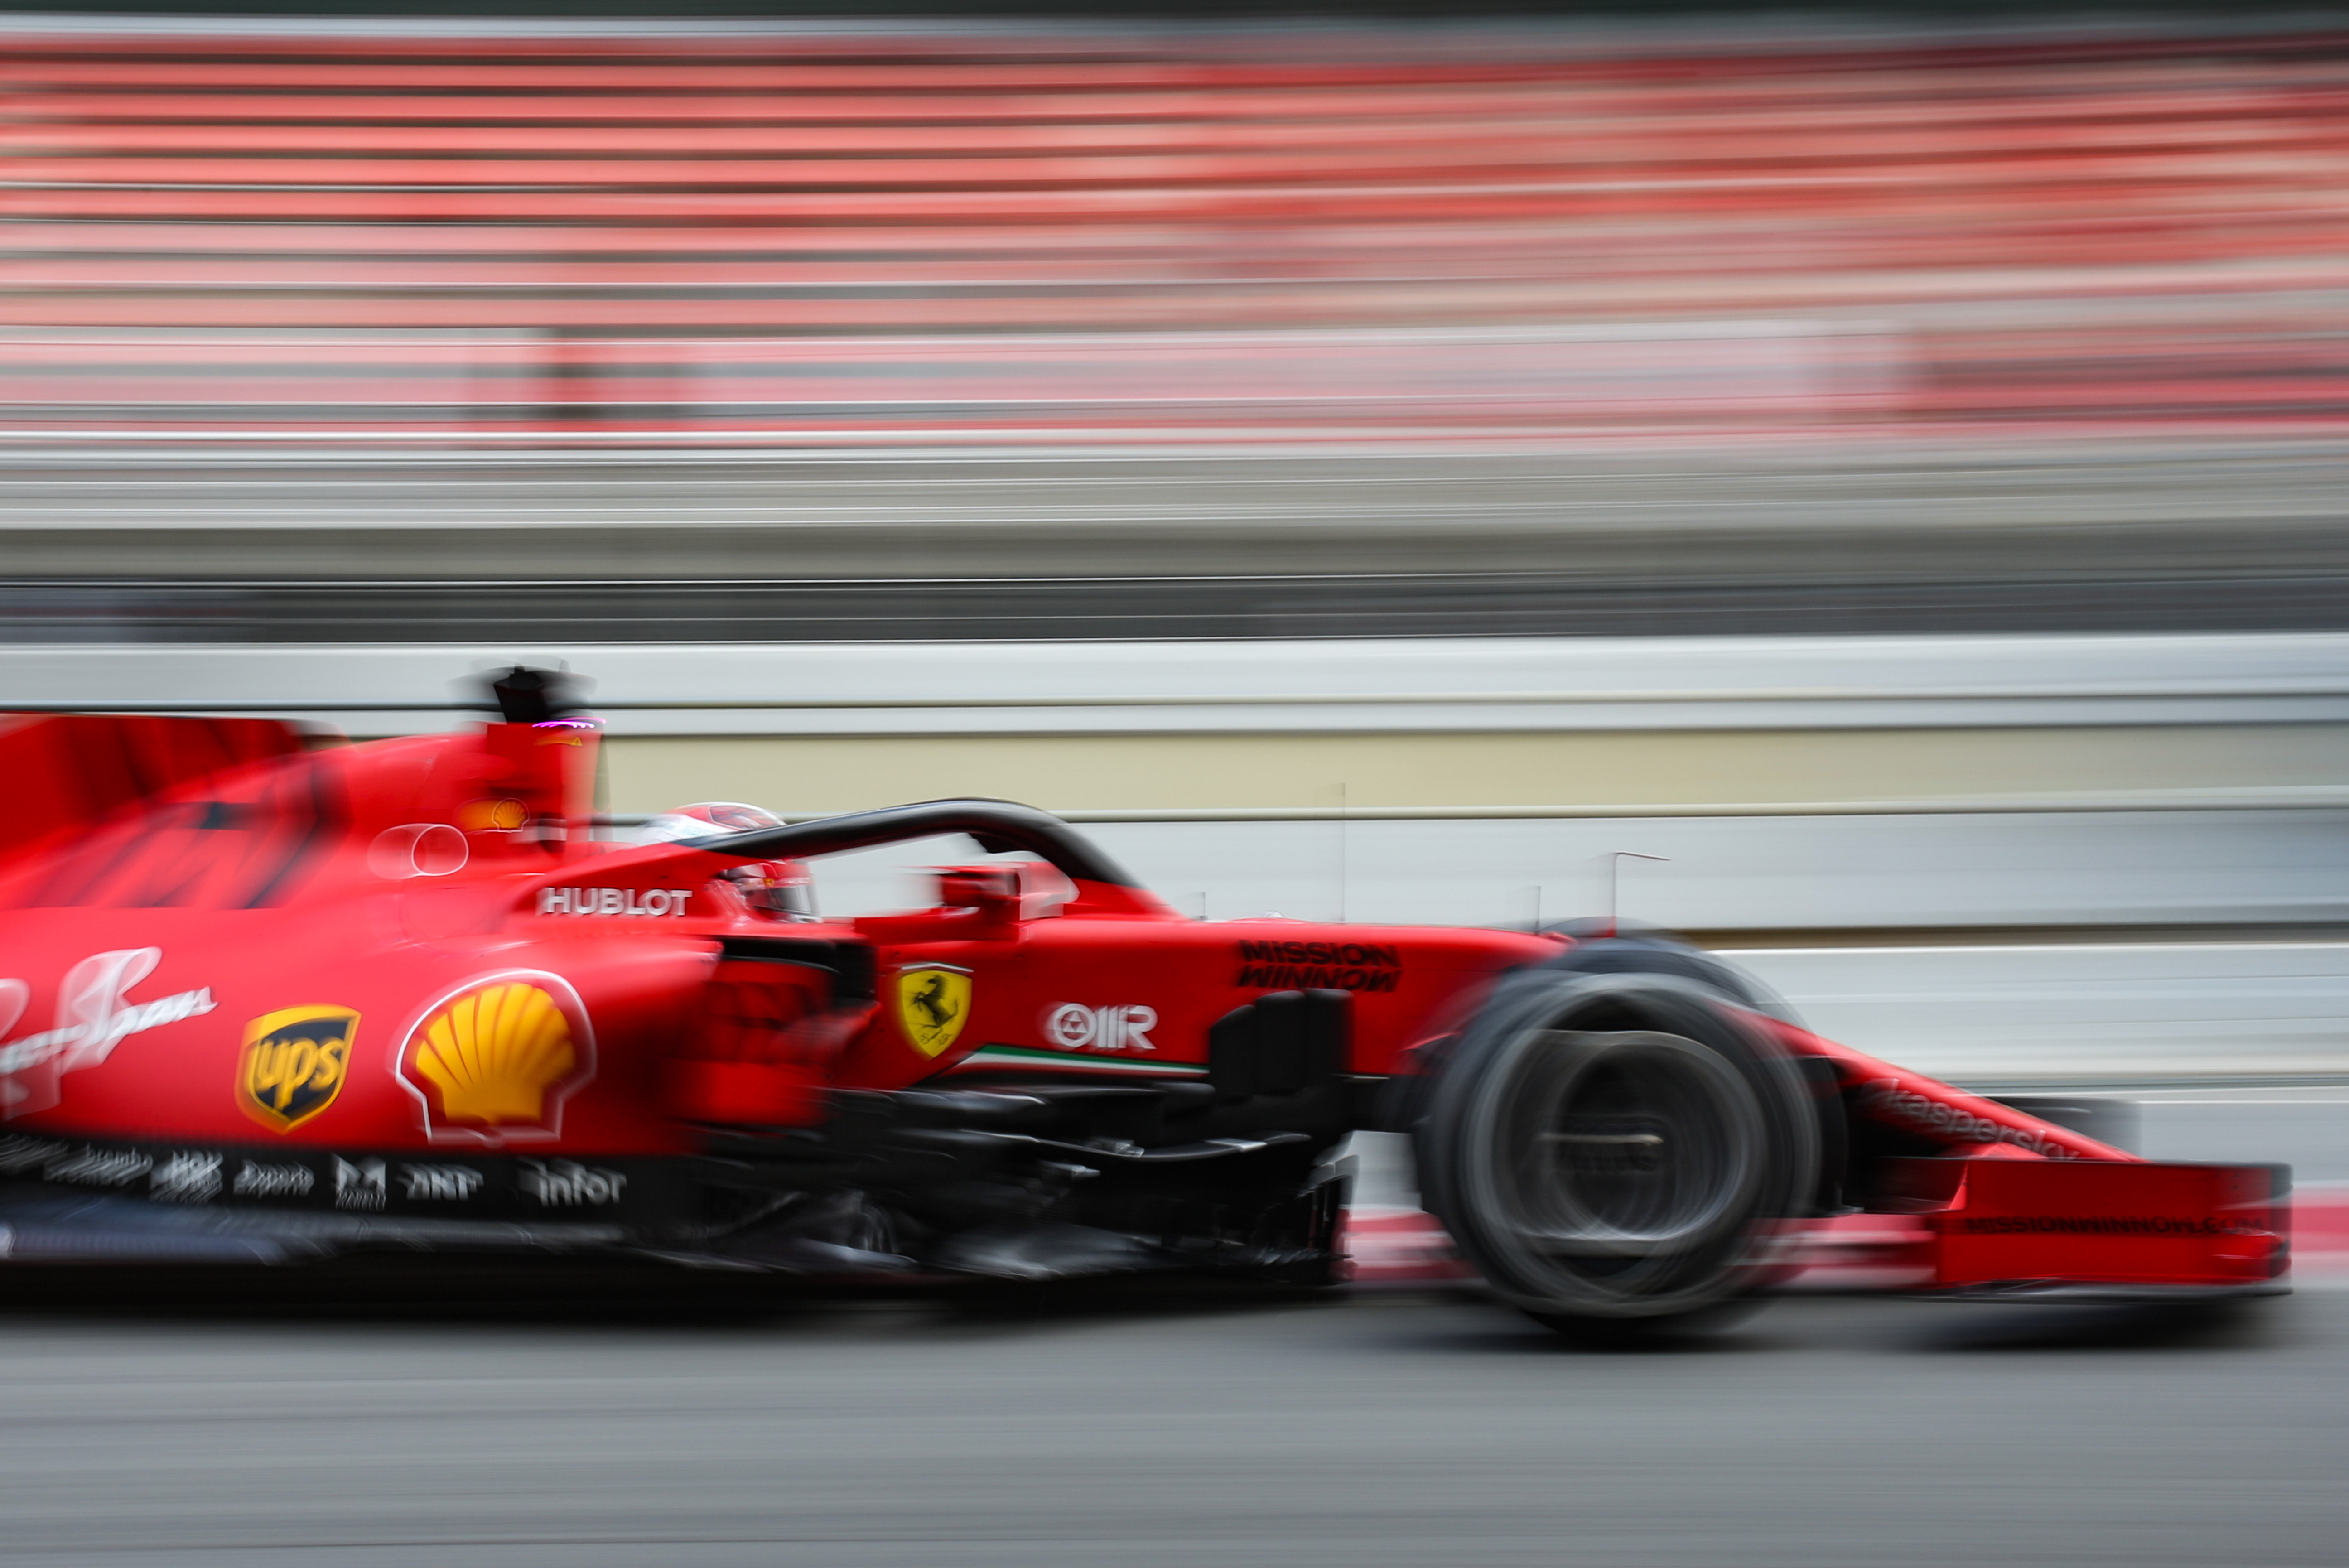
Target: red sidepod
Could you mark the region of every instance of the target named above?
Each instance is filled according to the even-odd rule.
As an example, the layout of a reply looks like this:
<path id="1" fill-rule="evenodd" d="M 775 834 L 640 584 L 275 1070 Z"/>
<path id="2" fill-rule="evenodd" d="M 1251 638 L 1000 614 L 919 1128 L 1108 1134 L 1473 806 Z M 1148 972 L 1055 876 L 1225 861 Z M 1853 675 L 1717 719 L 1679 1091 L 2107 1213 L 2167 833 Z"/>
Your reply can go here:
<path id="1" fill-rule="evenodd" d="M 693 1021 L 672 1042 L 663 1075 L 667 1109 L 685 1121 L 721 1125 L 806 1126 L 821 1121 L 825 1104 L 826 1072 L 846 1042 L 870 1018 L 870 1008 L 850 1017 L 832 1009 L 830 989 L 820 971 L 800 963 L 740 959 L 720 959 L 702 991 Z"/>

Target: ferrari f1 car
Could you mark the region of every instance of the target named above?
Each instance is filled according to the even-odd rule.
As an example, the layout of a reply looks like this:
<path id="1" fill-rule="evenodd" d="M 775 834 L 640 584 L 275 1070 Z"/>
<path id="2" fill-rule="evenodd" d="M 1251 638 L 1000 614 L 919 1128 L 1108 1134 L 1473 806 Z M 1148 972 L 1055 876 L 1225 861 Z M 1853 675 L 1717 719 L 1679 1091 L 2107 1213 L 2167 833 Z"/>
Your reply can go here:
<path id="1" fill-rule="evenodd" d="M 709 1267 L 896 1278 L 1030 1280 L 1157 1269 L 1224 1270 L 1305 1284 L 1340 1278 L 1345 1139 L 1364 1128 L 1409 1133 L 1426 1204 L 1495 1293 L 1561 1328 L 1691 1320 L 1783 1275 L 1792 1238 L 1818 1217 L 1880 1210 L 1921 1217 L 1932 1291 L 2258 1292 L 2276 1289 L 2285 1259 L 2285 1189 L 2277 1168 L 2147 1163 L 2075 1129 L 1877 1061 L 1814 1035 L 1727 962 L 1660 936 L 1186 919 L 1054 815 L 996 800 L 939 800 L 786 826 L 689 820 L 653 844 L 596 838 L 590 814 L 598 726 L 567 711 L 555 679 L 519 670 L 499 683 L 500 721 L 452 734 L 320 747 L 274 721 L 24 715 L 0 728 L 10 799 L 0 842 L 0 1218 L 8 1258 L 299 1262 L 364 1251 L 621 1253 Z M 966 835 L 996 858 L 939 870 L 932 908 L 841 921 L 817 918 L 797 892 L 807 858 L 938 835 Z"/>

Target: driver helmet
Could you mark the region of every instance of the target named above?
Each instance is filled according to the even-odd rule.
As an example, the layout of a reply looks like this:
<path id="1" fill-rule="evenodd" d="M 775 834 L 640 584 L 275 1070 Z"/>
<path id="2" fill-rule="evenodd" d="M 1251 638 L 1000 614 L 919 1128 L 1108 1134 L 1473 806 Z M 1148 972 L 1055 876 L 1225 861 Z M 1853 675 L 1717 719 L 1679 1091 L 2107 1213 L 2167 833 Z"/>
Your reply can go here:
<path id="1" fill-rule="evenodd" d="M 761 807 L 736 802 L 702 802 L 678 807 L 652 816 L 636 832 L 635 841 L 639 844 L 654 844 L 745 832 L 786 826 L 782 818 Z"/>
<path id="2" fill-rule="evenodd" d="M 734 886 L 750 909 L 771 919 L 805 921 L 819 919 L 813 898 L 812 879 L 804 864 L 792 859 L 741 863 L 719 874 Z M 655 844 L 726 836 L 786 826 L 781 817 L 761 807 L 737 802 L 703 802 L 678 807 L 651 817 L 635 835 L 637 844 Z"/>

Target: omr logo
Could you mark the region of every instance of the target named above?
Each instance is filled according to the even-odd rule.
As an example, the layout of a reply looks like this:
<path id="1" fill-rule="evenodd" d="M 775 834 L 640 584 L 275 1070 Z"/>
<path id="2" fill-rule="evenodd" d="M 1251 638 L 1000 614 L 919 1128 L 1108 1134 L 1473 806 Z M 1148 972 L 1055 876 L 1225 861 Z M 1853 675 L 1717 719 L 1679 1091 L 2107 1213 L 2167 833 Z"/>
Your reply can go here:
<path id="1" fill-rule="evenodd" d="M 1102 1007 L 1064 1002 L 1048 1009 L 1041 1028 L 1046 1044 L 1067 1050 L 1154 1052 L 1156 1048 L 1145 1032 L 1158 1026 L 1158 1013 L 1146 1004 L 1112 1004 Z"/>

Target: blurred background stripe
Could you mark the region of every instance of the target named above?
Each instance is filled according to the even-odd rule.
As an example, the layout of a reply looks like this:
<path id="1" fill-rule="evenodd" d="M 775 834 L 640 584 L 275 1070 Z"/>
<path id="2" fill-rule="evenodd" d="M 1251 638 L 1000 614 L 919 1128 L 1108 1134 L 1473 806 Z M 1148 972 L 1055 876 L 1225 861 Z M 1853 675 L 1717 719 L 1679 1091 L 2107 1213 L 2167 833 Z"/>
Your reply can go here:
<path id="1" fill-rule="evenodd" d="M 1608 26 L 1037 28 L 640 30 L 624 38 L 544 26 L 446 36 L 279 26 L 88 32 L 22 18 L 0 43 L 8 103 L 0 129 L 0 417 L 22 430 L 741 433 L 895 440 L 1050 431 L 1056 440 L 1528 438 L 1588 431 L 2073 425 L 2329 432 L 2344 419 L 2349 32 L 2141 24 L 1998 36 L 1784 30 L 1707 45 L 1698 30 Z"/>
<path id="2" fill-rule="evenodd" d="M 732 794 L 802 815 L 958 793 L 1012 794 L 1075 815 L 1188 912 L 1532 923 L 1599 912 L 1612 851 L 1670 855 L 1625 877 L 1623 911 L 1741 948 L 1823 1026 L 1924 1068 L 1990 1082 L 2349 1076 L 2342 814 L 2349 808 L 2349 32 L 2318 13 L 2115 16 L 1260 21 L 14 17 L 0 28 L 0 681 L 9 703 L 285 712 L 368 734 L 461 722 L 454 683 L 501 659 L 565 660 L 603 683 L 613 813 Z M 937 843 L 826 864 L 832 909 L 916 898 L 908 872 L 968 850 Z"/>

